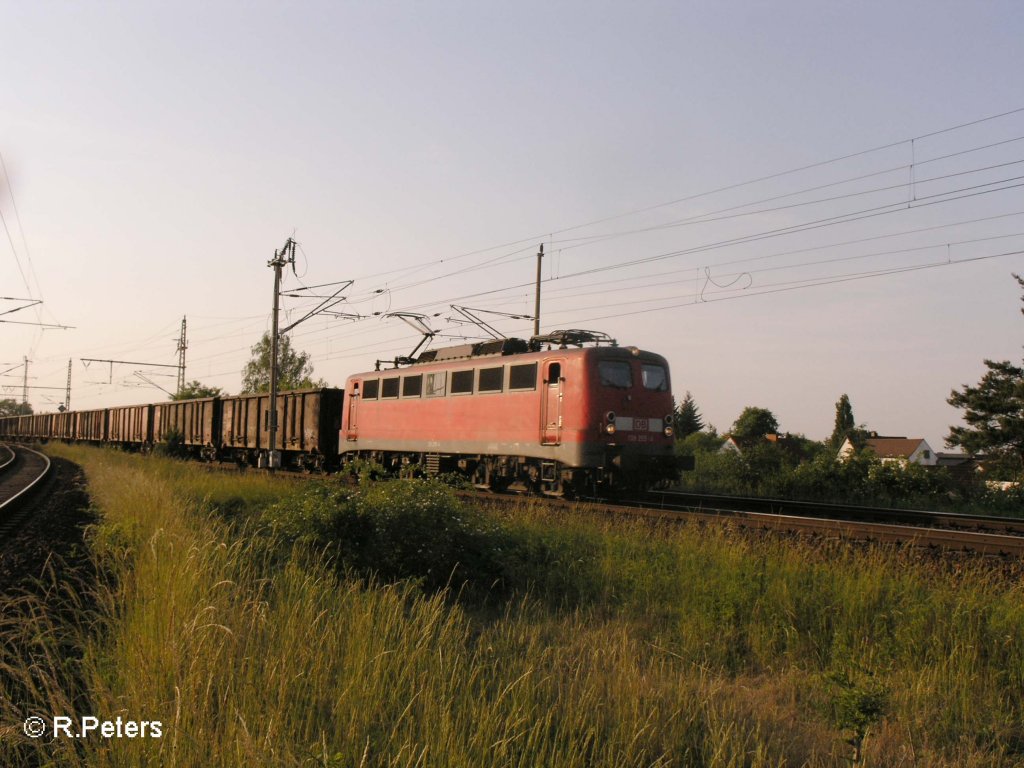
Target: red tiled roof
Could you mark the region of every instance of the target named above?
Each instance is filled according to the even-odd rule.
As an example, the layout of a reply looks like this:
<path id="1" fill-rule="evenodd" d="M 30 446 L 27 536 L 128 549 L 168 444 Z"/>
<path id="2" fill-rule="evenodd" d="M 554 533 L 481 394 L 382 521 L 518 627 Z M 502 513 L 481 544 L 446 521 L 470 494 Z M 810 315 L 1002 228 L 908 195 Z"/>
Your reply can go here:
<path id="1" fill-rule="evenodd" d="M 917 438 L 878 437 L 865 439 L 865 447 L 870 449 L 880 458 L 909 458 L 924 440 Z"/>

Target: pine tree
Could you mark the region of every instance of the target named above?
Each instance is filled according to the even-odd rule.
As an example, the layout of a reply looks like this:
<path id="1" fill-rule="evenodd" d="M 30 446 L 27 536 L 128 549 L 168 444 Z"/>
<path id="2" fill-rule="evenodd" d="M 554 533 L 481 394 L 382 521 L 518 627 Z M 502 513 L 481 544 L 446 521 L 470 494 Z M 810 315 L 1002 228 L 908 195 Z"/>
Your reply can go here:
<path id="1" fill-rule="evenodd" d="M 953 390 L 947 401 L 950 405 L 964 410 L 963 418 L 967 426 L 952 426 L 946 440 L 947 446 L 959 446 L 970 452 L 983 452 L 1012 460 L 1019 470 L 1024 470 L 1024 368 L 1014 365 L 1009 361 L 994 361 L 986 359 L 984 363 L 988 370 L 976 386 L 963 385 L 960 391 Z M 1013 274 L 1019 285 L 1024 289 L 1024 279 Z"/>
<path id="2" fill-rule="evenodd" d="M 684 400 L 676 409 L 675 424 L 675 434 L 677 439 L 683 439 L 690 435 L 701 431 L 704 427 L 704 422 L 690 392 L 687 390 Z"/>
<path id="3" fill-rule="evenodd" d="M 946 440 L 947 445 L 961 447 L 970 452 L 981 452 L 1012 459 L 1024 471 L 1024 369 L 1007 361 L 984 360 L 988 371 L 975 387 L 964 385 L 960 391 L 953 390 L 947 402 L 953 406 L 964 410 L 963 418 L 968 426 L 952 426 Z"/>

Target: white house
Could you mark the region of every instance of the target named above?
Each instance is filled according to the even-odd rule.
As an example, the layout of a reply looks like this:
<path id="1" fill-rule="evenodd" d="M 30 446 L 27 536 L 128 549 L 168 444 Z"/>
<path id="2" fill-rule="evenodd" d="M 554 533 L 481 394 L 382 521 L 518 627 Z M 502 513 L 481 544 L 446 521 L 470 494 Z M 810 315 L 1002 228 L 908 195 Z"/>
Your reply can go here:
<path id="1" fill-rule="evenodd" d="M 866 439 L 863 447 L 870 450 L 883 462 L 914 463 L 926 466 L 935 466 L 938 462 L 938 457 L 925 440 L 920 438 L 892 437 L 873 436 Z M 838 458 L 845 460 L 857 450 L 848 437 L 843 443 L 838 452 Z"/>

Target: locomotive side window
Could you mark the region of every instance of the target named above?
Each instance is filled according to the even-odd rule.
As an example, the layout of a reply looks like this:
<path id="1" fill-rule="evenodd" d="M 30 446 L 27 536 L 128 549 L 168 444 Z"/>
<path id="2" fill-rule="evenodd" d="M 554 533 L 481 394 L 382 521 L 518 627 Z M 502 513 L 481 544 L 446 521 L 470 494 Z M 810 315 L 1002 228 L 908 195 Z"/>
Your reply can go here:
<path id="1" fill-rule="evenodd" d="M 374 379 L 372 380 L 364 380 L 363 385 L 362 398 L 365 400 L 374 400 L 378 398 L 379 388 L 379 380 Z"/>
<path id="2" fill-rule="evenodd" d="M 510 366 L 509 373 L 509 390 L 524 390 L 536 388 L 537 372 L 537 363 L 530 363 Z"/>
<path id="3" fill-rule="evenodd" d="M 666 391 L 668 387 L 667 382 L 667 375 L 663 366 L 654 364 L 643 364 L 641 369 L 643 385 L 645 389 L 659 391 Z"/>
<path id="4" fill-rule="evenodd" d="M 481 368 L 479 374 L 479 381 L 478 392 L 498 392 L 502 391 L 504 367 L 502 366 L 491 368 Z"/>
<path id="5" fill-rule="evenodd" d="M 381 398 L 397 398 L 399 393 L 399 384 L 400 380 L 397 376 L 392 378 L 386 378 L 382 380 L 382 389 Z"/>
<path id="6" fill-rule="evenodd" d="M 558 383 L 561 377 L 560 371 L 561 367 L 560 363 L 551 363 L 548 368 L 548 378 L 545 382 L 546 384 L 553 385 Z"/>
<path id="7" fill-rule="evenodd" d="M 625 361 L 604 360 L 599 362 L 598 366 L 600 381 L 602 385 L 620 388 L 627 389 L 632 387 L 632 372 L 630 363 Z"/>
<path id="8" fill-rule="evenodd" d="M 429 397 L 440 397 L 446 395 L 446 372 L 442 371 L 426 374 L 425 378 L 426 382 L 425 390 L 424 394 Z"/>
<path id="9" fill-rule="evenodd" d="M 474 370 L 470 369 L 471 370 L 453 371 L 451 379 L 451 390 L 452 394 L 467 394 L 473 392 Z"/>
<path id="10" fill-rule="evenodd" d="M 421 397 L 423 375 L 412 375 L 403 378 L 402 393 L 402 397 Z"/>

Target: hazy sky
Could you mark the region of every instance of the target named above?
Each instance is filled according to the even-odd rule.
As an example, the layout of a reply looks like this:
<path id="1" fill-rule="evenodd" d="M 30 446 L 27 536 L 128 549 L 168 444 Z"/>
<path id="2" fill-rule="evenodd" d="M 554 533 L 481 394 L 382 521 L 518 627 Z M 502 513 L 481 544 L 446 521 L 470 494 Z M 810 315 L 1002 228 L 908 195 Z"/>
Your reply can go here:
<path id="1" fill-rule="evenodd" d="M 44 298 L 44 311 L 22 310 L 0 319 L 61 323 L 73 331 L 0 324 L 3 396 L 20 396 L 23 355 L 34 387 L 64 387 L 68 358 L 73 358 L 73 409 L 163 399 L 134 372 L 172 390 L 172 369 L 84 364 L 82 356 L 173 364 L 181 317 L 188 316 L 188 377 L 237 392 L 249 348 L 269 326 L 273 252 L 292 234 L 302 246 L 289 288 L 353 278 L 344 310 L 363 319 L 315 318 L 298 327 L 293 339 L 330 383 L 412 349 L 419 338 L 388 311 L 426 312 L 435 329 L 458 337 L 475 331 L 449 321 L 452 303 L 507 313 L 532 313 L 536 245 L 545 242 L 542 329 L 589 327 L 669 357 L 677 399 L 691 390 L 705 418 L 725 432 L 747 404 L 771 408 L 784 429 L 821 439 L 831 432 L 835 401 L 846 391 L 858 421 L 882 433 L 925 437 L 937 450 L 958 413 L 944 402 L 952 388 L 981 378 L 984 358 L 1020 360 L 1024 331 L 1015 273 L 1024 266 L 1024 12 L 1014 2 L 720 2 L 29 3 L 0 1 L 0 144 L 14 196 L 0 182 L 0 210 L 11 236 L 0 230 L 0 296 Z M 36 409 L 53 410 L 62 392 L 33 388 L 29 397 Z M 532 323 L 489 315 L 507 335 L 527 335 Z M 297 320 L 304 302 L 287 298 L 287 316 Z"/>

